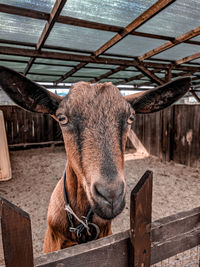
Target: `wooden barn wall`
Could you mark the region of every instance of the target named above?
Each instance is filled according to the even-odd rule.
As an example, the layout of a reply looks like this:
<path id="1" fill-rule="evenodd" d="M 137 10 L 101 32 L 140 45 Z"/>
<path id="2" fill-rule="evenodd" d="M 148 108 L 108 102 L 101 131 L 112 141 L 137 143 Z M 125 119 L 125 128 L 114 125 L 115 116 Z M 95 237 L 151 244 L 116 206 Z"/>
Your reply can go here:
<path id="1" fill-rule="evenodd" d="M 16 106 L 0 106 L 0 108 L 3 112 L 4 116 L 6 129 L 7 133 L 8 145 L 23 144 L 33 143 L 31 144 L 40 143 L 44 143 L 52 141 L 58 141 L 62 140 L 61 130 L 57 122 L 48 115 L 44 115 L 40 113 L 35 113 L 26 111 Z"/>
<path id="2" fill-rule="evenodd" d="M 144 146 L 151 155 L 158 156 L 161 160 L 166 161 L 173 160 L 178 163 L 188 165 L 188 166 L 199 167 L 200 165 L 200 105 L 175 105 L 168 108 L 164 110 L 159 112 L 146 115 L 136 115 L 136 118 L 132 128 Z"/>
<path id="3" fill-rule="evenodd" d="M 200 105 L 174 105 L 160 112 L 146 115 L 137 115 L 132 128 L 149 153 L 158 157 L 164 161 L 174 160 L 175 162 L 195 167 L 200 166 Z M 8 140 L 9 145 L 33 143 L 40 143 L 52 141 L 62 141 L 62 136 L 58 123 L 49 116 L 36 113 L 27 112 L 15 106 L 0 106 L 0 108 L 4 114 Z"/>

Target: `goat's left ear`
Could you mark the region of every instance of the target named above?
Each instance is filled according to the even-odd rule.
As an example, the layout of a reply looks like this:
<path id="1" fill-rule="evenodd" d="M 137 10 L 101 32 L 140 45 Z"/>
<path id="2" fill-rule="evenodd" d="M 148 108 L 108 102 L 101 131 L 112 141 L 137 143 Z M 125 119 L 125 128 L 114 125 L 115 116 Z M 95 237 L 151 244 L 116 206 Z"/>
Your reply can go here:
<path id="1" fill-rule="evenodd" d="M 24 76 L 11 69 L 7 68 L 3 66 L 0 66 L 0 85 L 7 94 L 16 104 L 25 109 L 34 112 L 44 113 L 52 115 L 54 117 L 56 111 L 60 102 L 61 102 L 62 98 L 50 92 L 43 87 L 33 82 Z"/>
<path id="2" fill-rule="evenodd" d="M 179 99 L 188 91 L 191 86 L 191 78 L 189 77 L 182 77 L 184 78 L 179 78 L 175 80 L 158 87 L 143 93 L 136 94 L 134 98 L 134 94 L 126 97 L 126 99 L 131 105 L 135 111 L 135 112 L 139 114 L 156 112 L 165 108 L 169 106 L 173 103 L 177 101 Z"/>

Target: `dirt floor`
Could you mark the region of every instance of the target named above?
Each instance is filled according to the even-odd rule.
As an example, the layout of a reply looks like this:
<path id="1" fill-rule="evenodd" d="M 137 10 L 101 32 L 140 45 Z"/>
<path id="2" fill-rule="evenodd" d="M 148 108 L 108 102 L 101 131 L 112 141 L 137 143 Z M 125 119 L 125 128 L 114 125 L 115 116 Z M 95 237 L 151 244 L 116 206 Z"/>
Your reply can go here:
<path id="1" fill-rule="evenodd" d="M 31 217 L 33 238 L 34 254 L 35 257 L 42 254 L 42 248 L 46 225 L 46 214 L 50 196 L 56 184 L 63 172 L 66 162 L 66 158 L 64 148 L 60 147 L 51 147 L 47 148 L 41 148 L 17 151 L 10 152 L 12 169 L 13 179 L 7 182 L 0 182 L 0 195 L 29 213 Z M 118 216 L 113 222 L 112 231 L 115 233 L 129 228 L 129 204 L 130 192 L 137 182 L 147 169 L 152 170 L 154 175 L 153 192 L 153 220 L 173 214 L 184 210 L 188 210 L 195 207 L 200 206 L 200 170 L 196 168 L 187 167 L 173 162 L 165 163 L 160 162 L 156 157 L 144 157 L 143 155 L 135 154 L 131 151 L 127 151 L 126 154 L 125 170 L 127 183 L 127 200 L 126 207 L 121 215 Z"/>

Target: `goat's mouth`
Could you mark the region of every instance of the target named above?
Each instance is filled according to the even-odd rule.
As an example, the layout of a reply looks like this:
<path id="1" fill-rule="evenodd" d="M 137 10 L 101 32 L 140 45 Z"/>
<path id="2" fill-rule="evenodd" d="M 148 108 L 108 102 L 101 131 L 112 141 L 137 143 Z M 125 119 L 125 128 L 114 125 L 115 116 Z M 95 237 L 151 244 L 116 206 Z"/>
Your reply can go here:
<path id="1" fill-rule="evenodd" d="M 105 220 L 110 220 L 114 218 L 122 212 L 125 206 L 125 197 L 124 195 L 121 199 L 117 199 L 117 200 L 111 203 L 108 202 L 104 200 L 100 201 L 96 201 L 96 200 L 92 198 L 92 202 L 93 202 L 91 206 L 95 214 L 99 216 L 101 218 Z"/>

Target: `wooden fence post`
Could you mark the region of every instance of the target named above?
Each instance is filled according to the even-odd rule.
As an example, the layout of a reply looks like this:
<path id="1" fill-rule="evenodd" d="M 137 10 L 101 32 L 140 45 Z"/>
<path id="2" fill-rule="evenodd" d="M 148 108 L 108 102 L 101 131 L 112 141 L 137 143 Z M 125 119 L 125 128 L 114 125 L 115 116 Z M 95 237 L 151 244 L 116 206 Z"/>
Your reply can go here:
<path id="1" fill-rule="evenodd" d="M 2 236 L 2 243 L 4 254 L 5 267 L 33 267 L 33 251 L 32 244 L 31 225 L 30 218 L 28 214 L 19 208 L 2 198 L 0 198 L 0 232 Z"/>
<path id="2" fill-rule="evenodd" d="M 151 263 L 151 241 L 150 237 L 151 227 L 152 200 L 152 183 L 153 175 L 151 171 L 146 171 L 145 173 L 133 190 L 132 189 L 131 196 L 130 219 L 130 237 L 131 241 L 130 248 L 130 267 L 149 267 Z"/>

